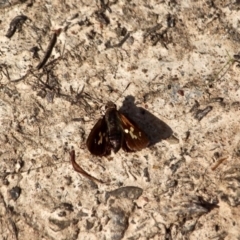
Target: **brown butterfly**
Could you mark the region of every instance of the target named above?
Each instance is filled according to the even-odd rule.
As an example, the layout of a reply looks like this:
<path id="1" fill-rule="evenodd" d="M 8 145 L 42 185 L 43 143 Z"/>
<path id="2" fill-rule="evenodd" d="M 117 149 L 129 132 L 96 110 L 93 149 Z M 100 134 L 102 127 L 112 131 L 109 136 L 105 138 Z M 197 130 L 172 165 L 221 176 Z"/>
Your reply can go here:
<path id="1" fill-rule="evenodd" d="M 90 152 L 94 155 L 101 156 L 105 156 L 110 155 L 112 148 L 114 153 L 118 152 L 121 147 L 125 151 L 129 152 L 134 151 L 138 151 L 148 146 L 149 140 L 145 133 L 134 123 L 116 109 L 116 105 L 112 102 L 108 102 L 106 106 L 106 112 L 103 118 L 99 119 L 91 131 L 88 137 L 87 142 L 87 146 Z"/>

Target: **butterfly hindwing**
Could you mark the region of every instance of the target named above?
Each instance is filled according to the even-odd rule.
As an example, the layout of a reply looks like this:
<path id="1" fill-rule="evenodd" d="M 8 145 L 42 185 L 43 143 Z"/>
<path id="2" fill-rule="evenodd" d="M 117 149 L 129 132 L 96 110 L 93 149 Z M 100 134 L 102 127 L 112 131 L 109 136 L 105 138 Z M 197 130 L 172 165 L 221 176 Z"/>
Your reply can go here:
<path id="1" fill-rule="evenodd" d="M 148 146 L 149 142 L 149 140 L 145 133 L 134 123 L 127 118 L 127 117 L 122 114 L 118 112 L 119 116 L 120 120 L 121 118 L 122 129 L 124 133 L 124 138 L 123 142 L 122 147 L 124 151 L 138 151 Z"/>
<path id="2" fill-rule="evenodd" d="M 100 119 L 99 119 L 97 123 L 94 126 L 89 135 L 86 143 L 89 150 L 93 155 L 101 156 L 105 156 L 110 154 L 111 149 L 110 148 L 108 134 L 107 129 L 107 125 L 104 117 Z"/>

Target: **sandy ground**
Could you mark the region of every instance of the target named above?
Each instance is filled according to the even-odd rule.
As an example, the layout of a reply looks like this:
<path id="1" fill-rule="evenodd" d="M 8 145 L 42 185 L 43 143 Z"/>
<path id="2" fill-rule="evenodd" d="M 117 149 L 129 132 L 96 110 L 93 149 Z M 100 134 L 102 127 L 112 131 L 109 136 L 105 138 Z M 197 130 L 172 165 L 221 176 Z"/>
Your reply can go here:
<path id="1" fill-rule="evenodd" d="M 240 30 L 239 1 L 202 0 L 188 1 L 138 0 L 126 1 L 110 0 L 105 2 L 93 0 L 83 1 L 5 1 L 0 1 L 0 174 L 0 239 L 110 239 L 114 240 L 159 239 L 177 240 L 184 239 L 210 239 L 225 240 L 240 239 L 240 128 L 240 99 L 239 64 Z M 104 112 L 107 101 L 113 101 L 123 113 L 138 124 L 150 139 L 150 146 L 138 152 L 128 153 L 122 150 L 107 157 L 98 157 L 91 155 L 86 146 L 86 140 L 93 126 Z M 75 149 L 77 162 L 86 172 L 106 183 L 96 183 L 74 171 L 69 158 L 69 150 Z M 41 69 L 39 66 L 54 35 L 61 29 L 47 63 Z"/>

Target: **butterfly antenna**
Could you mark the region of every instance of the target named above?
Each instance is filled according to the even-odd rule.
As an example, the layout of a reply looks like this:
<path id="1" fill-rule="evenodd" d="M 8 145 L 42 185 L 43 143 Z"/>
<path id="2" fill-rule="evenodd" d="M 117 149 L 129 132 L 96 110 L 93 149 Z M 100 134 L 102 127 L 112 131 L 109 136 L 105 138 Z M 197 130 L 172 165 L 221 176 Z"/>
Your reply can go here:
<path id="1" fill-rule="evenodd" d="M 124 93 L 129 87 L 131 84 L 131 82 L 127 84 L 127 85 L 120 95 L 115 101 L 116 102 L 121 98 Z"/>

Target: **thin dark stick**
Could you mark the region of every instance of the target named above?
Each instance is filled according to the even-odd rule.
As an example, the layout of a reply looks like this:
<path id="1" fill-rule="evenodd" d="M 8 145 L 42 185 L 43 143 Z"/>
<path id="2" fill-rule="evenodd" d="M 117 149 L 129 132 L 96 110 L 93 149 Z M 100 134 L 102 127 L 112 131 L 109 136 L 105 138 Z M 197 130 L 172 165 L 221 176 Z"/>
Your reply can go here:
<path id="1" fill-rule="evenodd" d="M 85 171 L 76 163 L 75 158 L 75 152 L 76 151 L 72 150 L 70 152 L 70 160 L 72 164 L 75 171 L 81 174 L 91 180 L 94 181 L 101 183 L 105 183 L 104 182 L 92 176 Z"/>
<path id="2" fill-rule="evenodd" d="M 29 69 L 26 74 L 23 76 L 17 79 L 11 80 L 11 82 L 17 82 L 21 81 L 27 77 L 30 73 Z"/>
<path id="3" fill-rule="evenodd" d="M 45 65 L 51 55 L 53 49 L 57 41 L 57 37 L 58 37 L 61 31 L 61 29 L 59 29 L 55 31 L 51 40 L 48 46 L 45 54 L 42 60 L 37 66 L 36 68 L 39 70 L 40 69 Z"/>
<path id="4" fill-rule="evenodd" d="M 161 24 L 157 24 L 157 25 L 147 30 L 145 34 L 143 36 L 145 40 L 151 33 L 155 32 L 163 27 L 162 26 Z"/>
<path id="5" fill-rule="evenodd" d="M 112 45 L 108 42 L 105 44 L 106 48 L 116 48 L 114 47 L 118 48 L 122 47 L 122 46 L 125 42 L 130 36 L 130 35 L 129 31 L 122 40 L 117 44 Z"/>
<path id="6" fill-rule="evenodd" d="M 219 159 L 215 165 L 213 166 L 212 166 L 211 170 L 213 171 L 217 169 L 218 166 L 226 160 L 228 159 L 228 157 L 224 157 L 226 158 Z"/>

